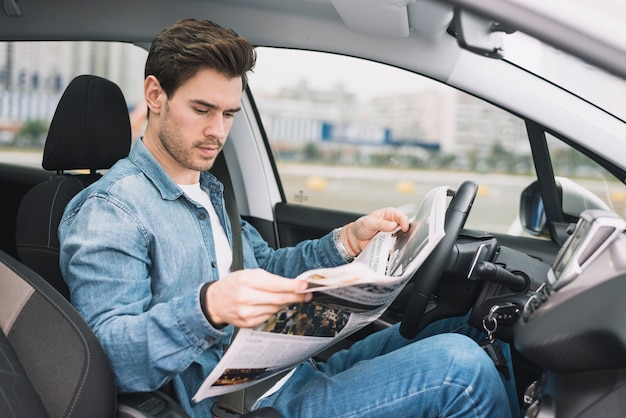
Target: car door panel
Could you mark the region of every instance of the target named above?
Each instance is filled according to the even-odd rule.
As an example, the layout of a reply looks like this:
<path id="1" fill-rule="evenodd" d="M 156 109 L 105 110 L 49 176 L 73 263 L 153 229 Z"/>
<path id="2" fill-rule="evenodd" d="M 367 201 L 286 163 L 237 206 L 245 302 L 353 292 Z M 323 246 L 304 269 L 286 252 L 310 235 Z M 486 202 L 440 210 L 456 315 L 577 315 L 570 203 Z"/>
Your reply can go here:
<path id="1" fill-rule="evenodd" d="M 277 235 L 280 246 L 284 247 L 295 245 L 302 240 L 319 238 L 333 229 L 354 220 L 360 216 L 358 213 L 332 210 L 286 203 L 278 203 L 275 207 L 275 214 Z"/>

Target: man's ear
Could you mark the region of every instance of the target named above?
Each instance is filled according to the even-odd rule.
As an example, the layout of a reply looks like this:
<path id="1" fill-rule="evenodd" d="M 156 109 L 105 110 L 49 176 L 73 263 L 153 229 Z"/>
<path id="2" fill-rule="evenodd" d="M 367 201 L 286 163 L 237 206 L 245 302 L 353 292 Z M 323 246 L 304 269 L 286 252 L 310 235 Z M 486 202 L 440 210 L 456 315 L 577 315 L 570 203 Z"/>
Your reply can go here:
<path id="1" fill-rule="evenodd" d="M 153 75 L 149 75 L 144 82 L 144 95 L 147 106 L 150 112 L 156 114 L 160 113 L 161 106 L 163 105 L 164 99 L 166 99 L 165 93 L 162 88 L 157 78 Z"/>

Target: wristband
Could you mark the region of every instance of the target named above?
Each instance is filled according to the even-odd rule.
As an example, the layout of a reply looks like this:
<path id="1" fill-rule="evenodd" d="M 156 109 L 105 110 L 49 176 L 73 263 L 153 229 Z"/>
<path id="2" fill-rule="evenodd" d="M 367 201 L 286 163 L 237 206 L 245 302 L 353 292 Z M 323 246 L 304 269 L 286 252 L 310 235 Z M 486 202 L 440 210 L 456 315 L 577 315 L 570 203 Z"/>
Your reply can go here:
<path id="1" fill-rule="evenodd" d="M 201 287 L 200 292 L 200 303 L 201 309 L 205 317 L 214 328 L 218 330 L 225 328 L 228 324 L 224 324 L 220 325 L 216 324 L 211 320 L 206 302 L 206 294 L 209 286 L 216 282 L 213 281 L 211 282 L 207 282 Z"/>
<path id="2" fill-rule="evenodd" d="M 341 228 L 335 228 L 332 233 L 334 243 L 337 250 L 341 257 L 348 263 L 353 261 L 354 257 L 350 255 L 350 254 L 345 247 L 340 237 Z"/>
<path id="3" fill-rule="evenodd" d="M 347 243 L 349 248 L 355 256 L 359 254 L 361 252 L 356 250 L 355 249 L 350 241 L 349 234 L 349 229 L 352 222 L 346 225 L 346 237 Z"/>

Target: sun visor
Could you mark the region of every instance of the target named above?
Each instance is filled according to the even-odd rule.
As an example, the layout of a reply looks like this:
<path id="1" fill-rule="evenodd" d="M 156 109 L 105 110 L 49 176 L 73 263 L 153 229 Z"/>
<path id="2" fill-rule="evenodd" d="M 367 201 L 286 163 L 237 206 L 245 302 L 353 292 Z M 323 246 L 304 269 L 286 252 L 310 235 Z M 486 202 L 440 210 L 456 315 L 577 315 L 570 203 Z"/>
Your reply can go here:
<path id="1" fill-rule="evenodd" d="M 410 29 L 408 16 L 407 5 L 414 2 L 416 0 L 332 0 L 332 4 L 346 25 L 351 29 L 358 32 L 375 36 L 389 38 L 404 38 L 409 36 Z"/>

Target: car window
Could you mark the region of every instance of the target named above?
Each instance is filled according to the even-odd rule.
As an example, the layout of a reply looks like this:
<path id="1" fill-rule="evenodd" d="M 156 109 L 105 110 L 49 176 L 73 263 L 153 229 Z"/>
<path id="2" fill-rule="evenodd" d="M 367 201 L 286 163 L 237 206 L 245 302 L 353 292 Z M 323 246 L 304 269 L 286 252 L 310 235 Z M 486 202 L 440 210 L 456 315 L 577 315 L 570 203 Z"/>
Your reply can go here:
<path id="1" fill-rule="evenodd" d="M 48 128 L 59 100 L 65 88 L 74 77 L 83 74 L 92 74 L 101 76 L 118 84 L 125 95 L 136 136 L 140 135 L 143 126 L 145 110 L 143 103 L 143 68 L 147 54 L 145 50 L 131 44 L 110 42 L 27 42 L 0 42 L 0 161 L 28 166 L 41 167 L 42 151 Z"/>
<path id="2" fill-rule="evenodd" d="M 312 52 L 283 49 L 258 48 L 257 64 L 250 78 L 250 84 L 275 160 L 287 202 L 317 207 L 366 213 L 383 206 L 396 206 L 411 216 L 426 193 L 438 185 L 458 186 L 464 179 L 478 182 L 479 190 L 467 227 L 504 233 L 519 234 L 519 198 L 521 191 L 536 178 L 524 124 L 521 119 L 486 102 L 422 76 L 389 66 L 348 57 Z"/>
<path id="3" fill-rule="evenodd" d="M 623 104 L 626 99 L 626 83 L 621 79 L 585 61 L 539 41 L 519 31 L 504 36 L 505 59 L 518 65 L 525 69 L 590 102 L 626 122 L 626 109 Z M 626 5 L 621 5 L 622 9 L 626 10 Z"/>
<path id="4" fill-rule="evenodd" d="M 621 216 L 626 218 L 626 190 L 622 182 L 597 163 L 577 150 L 565 144 L 552 135 L 546 132 L 546 139 L 555 176 L 559 182 L 564 183 L 563 178 L 581 187 L 586 191 L 590 192 L 605 205 L 604 209 L 612 211 Z M 568 214 L 575 214 L 576 211 L 569 207 L 566 198 L 564 198 L 563 211 Z M 587 206 L 594 205 L 593 201 L 588 201 Z M 601 207 L 602 203 L 597 203 Z"/>

